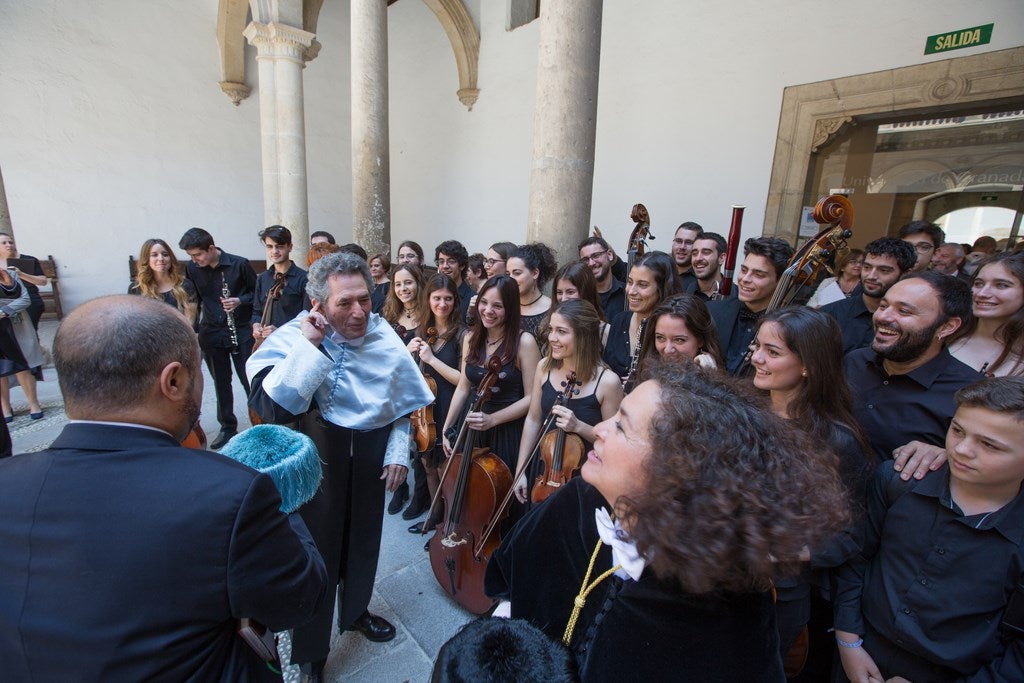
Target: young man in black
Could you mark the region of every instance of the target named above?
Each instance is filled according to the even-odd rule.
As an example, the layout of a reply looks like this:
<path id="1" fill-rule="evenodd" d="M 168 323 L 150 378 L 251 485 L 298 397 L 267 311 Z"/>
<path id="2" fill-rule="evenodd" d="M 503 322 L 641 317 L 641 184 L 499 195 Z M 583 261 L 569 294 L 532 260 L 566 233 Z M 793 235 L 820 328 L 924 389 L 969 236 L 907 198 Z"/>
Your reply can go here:
<path id="1" fill-rule="evenodd" d="M 860 283 L 847 298 L 825 305 L 820 309 L 835 318 L 842 332 L 844 354 L 856 349 L 870 346 L 874 336 L 872 317 L 882 298 L 890 287 L 913 268 L 917 260 L 917 254 L 910 243 L 896 238 L 884 237 L 870 242 L 865 248 L 865 254 L 860 277 Z"/>
<path id="2" fill-rule="evenodd" d="M 705 232 L 695 239 L 691 253 L 691 260 L 694 279 L 686 288 L 686 293 L 692 293 L 707 302 L 724 298 L 719 295 L 723 274 L 721 269 L 726 256 L 727 242 L 725 238 L 717 233 Z M 731 289 L 728 297 L 736 297 L 735 288 Z"/>
<path id="3" fill-rule="evenodd" d="M 917 256 L 917 261 L 913 269 L 915 273 L 927 270 L 935 251 L 945 242 L 945 235 L 942 229 L 935 224 L 927 221 L 917 220 L 907 224 L 899 230 L 899 237 L 910 244 L 915 249 Z"/>
<path id="4" fill-rule="evenodd" d="M 623 282 L 613 276 L 611 265 L 615 257 L 614 251 L 604 239 L 599 237 L 589 237 L 581 242 L 578 247 L 579 260 L 591 269 L 597 282 L 597 289 L 605 317 L 609 319 L 625 309 L 625 290 Z"/>
<path id="5" fill-rule="evenodd" d="M 463 319 L 466 318 L 469 308 L 469 303 L 476 293 L 465 279 L 465 275 L 469 260 L 468 252 L 462 243 L 455 240 L 446 240 L 437 246 L 435 250 L 435 262 L 439 272 L 451 278 L 457 286 L 461 304 Z"/>
<path id="6" fill-rule="evenodd" d="M 251 323 L 255 340 L 265 339 L 279 326 L 295 318 L 303 309 L 307 276 L 306 271 L 298 267 L 290 258 L 290 253 L 293 247 L 291 232 L 283 226 L 273 225 L 260 232 L 259 236 L 265 247 L 270 267 L 256 278 L 253 312 Z M 283 279 L 284 284 L 271 302 L 269 311 L 267 311 L 268 296 L 275 285 Z M 265 312 L 269 312 L 269 318 L 266 325 L 261 324 Z"/>
<path id="7" fill-rule="evenodd" d="M 688 290 L 695 280 L 695 274 L 692 268 L 691 260 L 694 243 L 704 232 L 702 226 L 695 222 L 688 221 L 681 224 L 676 230 L 672 244 L 672 257 L 676 267 L 677 277 L 684 290 Z"/>
<path id="8" fill-rule="evenodd" d="M 215 386 L 220 434 L 210 445 L 213 450 L 220 449 L 237 431 L 237 419 L 233 412 L 232 363 L 247 397 L 250 389 L 245 372 L 245 364 L 251 352 L 253 343 L 252 331 L 253 297 L 256 275 L 247 259 L 223 251 L 216 246 L 210 233 L 200 228 L 190 228 L 179 241 L 179 247 L 187 252 L 191 260 L 186 267 L 187 277 L 193 282 L 200 303 L 199 344 Z"/>
<path id="9" fill-rule="evenodd" d="M 758 321 L 767 309 L 779 280 L 794 252 L 793 247 L 779 238 L 749 238 L 744 245 L 744 257 L 736 281 L 738 297 L 708 303 L 708 307 L 717 329 L 728 372 L 735 376 L 746 375 L 750 365 L 742 363 L 754 337 Z"/>

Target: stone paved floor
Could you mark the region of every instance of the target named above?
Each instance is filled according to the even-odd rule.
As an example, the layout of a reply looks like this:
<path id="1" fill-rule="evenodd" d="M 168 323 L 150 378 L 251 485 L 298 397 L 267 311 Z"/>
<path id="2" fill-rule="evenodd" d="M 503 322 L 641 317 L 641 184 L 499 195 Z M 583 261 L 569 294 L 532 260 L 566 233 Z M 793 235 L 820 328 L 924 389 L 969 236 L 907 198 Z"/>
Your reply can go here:
<path id="1" fill-rule="evenodd" d="M 434 657 L 442 644 L 472 617 L 448 599 L 434 579 L 427 555 L 423 550 L 423 539 L 406 531 L 411 522 L 385 514 L 381 551 L 374 594 L 370 608 L 396 625 L 398 633 L 392 642 L 381 644 L 371 643 L 358 634 L 335 632 L 332 637 L 332 648 L 325 672 L 325 679 L 332 682 L 379 683 L 428 682 Z M 12 390 L 12 404 L 16 416 L 10 427 L 15 454 L 45 449 L 59 433 L 67 421 L 54 371 L 51 367 L 44 370 L 45 381 L 39 384 L 39 396 L 45 412 L 43 420 L 31 421 L 27 414 L 27 404 L 19 387 Z M 212 380 L 203 368 L 207 388 L 204 395 L 202 424 L 211 441 L 218 433 Z M 242 428 L 249 426 L 242 388 L 235 382 L 235 410 Z M 56 330 L 56 322 L 42 321 L 40 329 L 40 341 L 49 349 Z M 285 670 L 285 681 L 297 683 L 299 679 L 297 667 Z"/>

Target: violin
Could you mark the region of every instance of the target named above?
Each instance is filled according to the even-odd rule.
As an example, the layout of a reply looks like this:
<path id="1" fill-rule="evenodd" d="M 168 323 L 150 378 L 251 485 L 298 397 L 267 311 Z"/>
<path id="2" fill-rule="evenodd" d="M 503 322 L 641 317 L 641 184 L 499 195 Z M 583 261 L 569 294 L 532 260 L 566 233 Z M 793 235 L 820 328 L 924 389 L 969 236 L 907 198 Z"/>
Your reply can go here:
<path id="1" fill-rule="evenodd" d="M 557 428 L 544 434 L 539 443 L 540 453 L 544 466 L 543 473 L 536 478 L 531 494 L 531 499 L 534 504 L 542 502 L 579 473 L 585 454 L 585 447 L 580 435 L 566 432 L 563 428 Z M 579 393 L 582 383 L 578 381 L 575 372 L 570 372 L 561 384 L 563 390 L 557 396 L 553 407 L 566 406 L 571 398 Z M 554 421 L 553 409 L 547 420 Z"/>
<path id="2" fill-rule="evenodd" d="M 444 516 L 429 544 L 431 567 L 439 584 L 461 607 L 480 616 L 493 607 L 495 601 L 484 592 L 484 576 L 488 560 L 500 544 L 500 533 L 489 534 L 489 525 L 497 525 L 502 520 L 494 515 L 499 498 L 512 490 L 512 477 L 507 465 L 489 449 L 474 447 L 478 432 L 467 427 L 464 419 L 427 517 L 430 518 L 439 499 L 444 500 Z M 469 412 L 478 412 L 490 396 L 501 373 L 501 359 L 494 354 L 487 362 L 487 373 L 476 388 Z"/>
<path id="3" fill-rule="evenodd" d="M 280 299 L 286 283 L 285 278 L 285 273 L 275 272 L 273 276 L 274 283 L 268 291 L 266 301 L 261 316 L 260 326 L 265 327 L 270 324 L 271 320 L 273 303 Z M 248 408 L 250 423 L 254 426 L 263 424 L 263 419 L 252 407 Z M 265 338 L 254 339 L 252 350 L 253 353 L 258 349 Z"/>
<path id="4" fill-rule="evenodd" d="M 437 429 L 434 417 L 434 402 L 416 410 L 411 417 L 413 436 L 419 453 L 428 452 L 437 442 Z M 424 363 L 421 359 L 419 363 L 420 370 L 431 392 L 436 398 L 437 394 L 437 382 L 426 372 Z M 437 330 L 433 326 L 426 329 L 427 337 L 426 343 L 432 347 L 437 341 Z"/>

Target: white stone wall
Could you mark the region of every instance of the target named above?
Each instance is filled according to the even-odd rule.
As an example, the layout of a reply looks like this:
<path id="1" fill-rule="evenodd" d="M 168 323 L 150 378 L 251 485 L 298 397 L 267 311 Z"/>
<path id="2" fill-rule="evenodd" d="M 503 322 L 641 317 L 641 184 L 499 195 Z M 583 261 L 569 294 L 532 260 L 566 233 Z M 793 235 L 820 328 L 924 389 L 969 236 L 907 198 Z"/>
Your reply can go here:
<path id="1" fill-rule="evenodd" d="M 14 228 L 24 252 L 58 258 L 67 307 L 102 293 L 125 291 L 128 258 L 148 236 L 161 236 L 174 244 L 188 226 L 206 226 L 226 250 L 258 259 L 263 254 L 254 234 L 263 227 L 256 69 L 250 53 L 247 77 L 254 93 L 237 108 L 220 92 L 215 0 L 65 2 L 0 0 L 0 161 Z M 1024 21 L 1024 2 L 1005 0 L 965 3 L 958 0 L 863 0 L 842 16 L 823 17 L 824 4 L 812 0 L 711 2 L 605 0 L 593 217 L 616 247 L 624 248 L 632 203 L 645 202 L 651 213 L 655 248 L 668 248 L 674 226 L 686 219 L 725 233 L 731 204 L 746 203 L 745 234 L 760 234 L 782 94 L 786 86 L 1017 46 Z M 392 201 L 392 240 L 417 239 L 429 252 L 438 241 L 454 236 L 475 252 L 500 239 L 523 240 L 526 226 L 536 73 L 537 23 L 505 32 L 505 0 L 466 0 L 481 32 L 480 97 L 471 113 L 456 99 L 457 73 L 447 38 L 430 10 L 417 0 L 402 0 L 389 9 Z M 325 2 L 316 34 L 323 50 L 305 69 L 310 230 L 329 229 L 343 241 L 349 240 L 351 195 L 348 90 L 348 4 Z M 922 55 L 927 35 L 994 22 L 992 44 L 938 55 Z"/>

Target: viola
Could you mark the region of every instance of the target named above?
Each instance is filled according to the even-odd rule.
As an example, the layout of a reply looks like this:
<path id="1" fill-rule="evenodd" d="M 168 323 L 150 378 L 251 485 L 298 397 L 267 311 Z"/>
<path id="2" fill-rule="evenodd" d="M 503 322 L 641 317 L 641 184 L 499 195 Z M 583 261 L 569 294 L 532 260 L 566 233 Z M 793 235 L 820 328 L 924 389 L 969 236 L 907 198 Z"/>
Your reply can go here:
<path id="1" fill-rule="evenodd" d="M 557 428 L 544 434 L 539 443 L 540 454 L 544 467 L 542 474 L 536 478 L 531 494 L 531 499 L 534 504 L 542 502 L 577 475 L 585 455 L 585 447 L 580 435 L 566 432 L 563 428 Z M 582 383 L 578 381 L 575 372 L 570 372 L 561 384 L 563 390 L 557 396 L 553 407 L 566 406 L 571 398 L 579 393 Z M 549 420 L 555 415 L 552 410 Z"/>
<path id="2" fill-rule="evenodd" d="M 439 499 L 443 501 L 444 516 L 429 544 L 429 553 L 432 570 L 439 584 L 460 606 L 474 614 L 485 614 L 496 602 L 484 592 L 484 576 L 488 560 L 500 544 L 500 533 L 488 533 L 490 525 L 498 525 L 503 519 L 494 515 L 499 499 L 512 489 L 511 474 L 506 464 L 488 449 L 475 447 L 477 431 L 469 429 L 464 419 L 431 507 L 430 516 Z M 487 364 L 487 373 L 476 388 L 469 412 L 478 412 L 491 394 L 500 375 L 502 359 L 492 355 Z"/>
<path id="3" fill-rule="evenodd" d="M 261 316 L 260 327 L 265 327 L 270 324 L 271 320 L 273 303 L 280 299 L 286 283 L 285 277 L 285 273 L 275 272 L 273 276 L 274 283 L 268 291 L 266 301 Z M 263 424 L 263 419 L 257 412 L 250 407 L 248 410 L 250 422 L 253 426 Z M 264 338 L 254 339 L 252 352 L 255 352 L 263 342 Z"/>
<path id="4" fill-rule="evenodd" d="M 418 452 L 423 453 L 429 451 L 437 442 L 437 429 L 434 416 L 434 402 L 416 410 L 411 416 L 412 431 Z M 436 400 L 437 392 L 437 382 L 426 372 L 424 363 L 421 359 L 419 364 L 420 370 L 431 392 Z M 433 347 L 437 339 L 437 330 L 433 326 L 426 329 L 427 337 L 426 343 Z"/>

